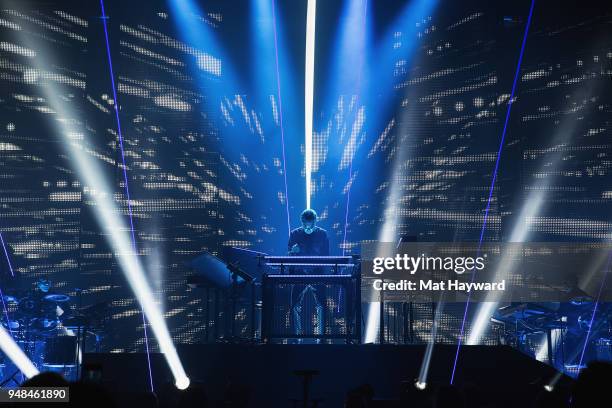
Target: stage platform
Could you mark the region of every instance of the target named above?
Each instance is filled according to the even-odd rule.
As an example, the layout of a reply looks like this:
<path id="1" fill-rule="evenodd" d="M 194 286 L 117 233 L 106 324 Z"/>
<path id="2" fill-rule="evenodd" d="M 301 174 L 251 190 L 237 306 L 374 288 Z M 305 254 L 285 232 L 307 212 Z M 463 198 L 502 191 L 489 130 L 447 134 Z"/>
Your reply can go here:
<path id="1" fill-rule="evenodd" d="M 179 353 L 192 383 L 202 383 L 211 402 L 222 401 L 229 383 L 250 391 L 250 407 L 290 407 L 290 398 L 301 399 L 302 387 L 301 379 L 293 373 L 297 370 L 318 370 L 319 374 L 312 380 L 311 397 L 323 400 L 322 407 L 341 407 L 346 392 L 362 384 L 370 384 L 374 389 L 376 398 L 390 401 L 399 399 L 403 392 L 413 393 L 425 351 L 425 345 L 259 345 L 237 344 L 208 344 L 200 345 L 179 346 Z M 552 368 L 506 346 L 464 346 L 461 350 L 455 385 L 474 385 L 484 392 L 510 404 L 520 393 L 522 402 L 528 389 L 541 389 L 557 372 Z M 146 355 L 137 353 L 86 354 L 84 363 L 100 363 L 103 368 L 103 382 L 112 390 L 147 391 Z M 434 348 L 428 379 L 428 389 L 449 383 L 456 346 L 440 345 Z M 172 378 L 161 354 L 152 354 L 152 364 L 156 390 L 169 390 Z M 570 380 L 564 377 L 559 384 L 567 385 Z M 387 406 L 396 406 L 389 401 Z"/>

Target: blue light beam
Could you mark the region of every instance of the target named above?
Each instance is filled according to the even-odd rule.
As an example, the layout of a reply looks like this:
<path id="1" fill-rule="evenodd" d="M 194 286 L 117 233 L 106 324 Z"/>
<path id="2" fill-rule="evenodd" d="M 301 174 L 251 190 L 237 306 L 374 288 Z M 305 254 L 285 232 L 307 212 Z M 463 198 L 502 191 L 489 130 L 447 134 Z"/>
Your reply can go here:
<path id="1" fill-rule="evenodd" d="M 130 229 L 133 251 L 137 254 L 137 250 L 132 211 L 127 173 L 127 169 L 123 145 L 123 139 L 119 114 L 118 102 L 114 77 L 108 32 L 107 23 L 108 18 L 105 12 L 104 1 L 100 0 L 100 2 L 105 39 L 107 57 L 110 77 L 113 95 L 115 116 L 117 126 L 119 143 L 123 168 L 123 173 L 130 225 Z M 154 392 L 153 380 L 150 356 L 150 350 L 147 329 L 147 323 L 144 311 L 141 307 L 141 312 L 143 324 L 143 329 L 145 344 L 150 390 Z"/>
<path id="2" fill-rule="evenodd" d="M 479 253 L 487 223 L 490 206 L 495 185 L 504 144 L 512 106 L 517 85 L 529 30 L 531 23 L 535 4 L 535 0 L 532 0 L 527 21 L 525 28 L 520 50 L 518 61 L 516 68 L 510 97 L 505 118 L 504 125 L 499 145 L 494 169 L 490 186 L 489 193 L 482 226 L 479 239 L 478 251 Z M 464 310 L 463 317 L 451 374 L 450 384 L 452 385 L 454 382 L 462 341 L 464 334 L 471 295 L 469 292 Z M 474 281 L 475 273 L 472 278 Z"/>
<path id="3" fill-rule="evenodd" d="M 154 319 L 152 322 L 153 330 L 156 335 L 159 345 L 162 350 L 174 377 L 177 388 L 184 389 L 189 386 L 189 380 L 183 368 L 175 348 L 169 335 L 168 330 L 163 321 L 160 311 L 153 307 L 149 309 L 149 313 L 156 313 L 150 317 Z M 108 18 L 105 12 L 104 5 L 104 1 L 100 0 L 109 69 L 114 100 L 114 107 L 119 139 L 122 160 L 124 181 L 130 221 L 131 243 L 134 254 L 136 257 L 137 251 L 130 196 L 128 182 L 127 173 L 119 113 L 118 103 L 110 50 L 110 44 L 108 35 L 107 20 Z M 144 307 L 141 305 L 145 342 L 146 346 L 149 377 L 151 391 L 154 391 L 151 367 L 148 337 L 146 329 L 147 323 Z M 144 288 L 148 293 L 135 293 L 138 295 L 143 295 L 150 296 L 150 288 Z M 139 286 L 133 286 L 134 292 L 138 292 Z"/>

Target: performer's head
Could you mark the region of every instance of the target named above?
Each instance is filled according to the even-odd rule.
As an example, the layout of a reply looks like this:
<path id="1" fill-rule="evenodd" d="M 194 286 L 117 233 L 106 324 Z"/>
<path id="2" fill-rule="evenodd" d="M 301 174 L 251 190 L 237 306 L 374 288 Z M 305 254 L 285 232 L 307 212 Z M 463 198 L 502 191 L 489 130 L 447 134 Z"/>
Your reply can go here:
<path id="1" fill-rule="evenodd" d="M 45 293 L 49 291 L 51 286 L 51 282 L 48 280 L 44 278 L 41 278 L 37 280 L 36 285 L 39 290 Z"/>
<path id="2" fill-rule="evenodd" d="M 301 220 L 303 229 L 306 234 L 311 234 L 314 230 L 316 224 L 317 218 L 317 213 L 312 209 L 305 209 L 301 214 Z"/>

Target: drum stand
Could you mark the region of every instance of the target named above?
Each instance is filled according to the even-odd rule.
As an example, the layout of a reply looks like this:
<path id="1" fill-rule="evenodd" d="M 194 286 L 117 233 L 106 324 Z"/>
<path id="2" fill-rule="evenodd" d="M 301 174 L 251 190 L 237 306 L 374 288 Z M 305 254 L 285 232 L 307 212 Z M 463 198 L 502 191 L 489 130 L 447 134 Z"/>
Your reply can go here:
<path id="1" fill-rule="evenodd" d="M 82 350 L 84 349 L 85 335 L 87 326 L 81 322 L 76 327 L 76 344 L 74 361 L 75 365 L 76 373 L 76 379 L 79 380 L 81 375 L 81 360 Z M 82 290 L 77 288 L 79 310 L 83 309 L 82 308 Z M 89 320 L 84 320 L 87 322 Z"/>
<path id="2" fill-rule="evenodd" d="M 16 384 L 15 385 L 19 386 L 20 384 L 15 378 L 20 372 L 20 370 L 18 368 L 12 375 L 0 383 L 0 388 L 4 387 L 6 385 L 11 381 L 12 381 Z"/>
<path id="3" fill-rule="evenodd" d="M 85 330 L 85 326 L 79 325 L 76 331 L 76 344 L 74 361 L 76 372 L 76 380 L 80 379 L 81 371 L 81 355 L 84 348 L 84 344 L 85 336 L 84 337 Z"/>
<path id="4" fill-rule="evenodd" d="M 237 264 L 231 264 L 226 265 L 231 275 L 230 300 L 231 298 L 231 310 L 229 333 L 230 334 L 226 341 L 230 343 L 247 343 L 254 342 L 254 331 L 251 332 L 251 338 L 246 338 L 236 335 L 235 330 L 237 306 L 238 306 L 238 301 L 240 297 L 238 279 L 241 278 L 248 284 L 252 284 L 252 289 L 251 293 L 252 297 L 251 302 L 251 312 L 253 312 L 255 308 L 254 304 L 255 300 L 254 278 L 239 268 Z M 254 314 L 252 317 L 252 329 L 254 326 Z"/>

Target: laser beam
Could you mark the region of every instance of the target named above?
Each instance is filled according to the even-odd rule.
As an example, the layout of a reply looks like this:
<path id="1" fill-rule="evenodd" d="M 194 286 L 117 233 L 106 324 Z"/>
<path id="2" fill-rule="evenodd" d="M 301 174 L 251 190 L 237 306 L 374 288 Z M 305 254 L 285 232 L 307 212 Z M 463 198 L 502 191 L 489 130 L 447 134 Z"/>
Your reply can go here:
<path id="1" fill-rule="evenodd" d="M 113 70 L 109 39 L 108 35 L 107 22 L 108 17 L 105 12 L 104 1 L 100 0 L 105 38 L 106 49 L 108 62 L 113 95 L 115 116 L 117 125 L 119 143 L 123 168 L 123 175 L 128 208 L 128 212 L 130 223 L 130 229 L 132 241 L 132 246 L 135 253 L 136 251 L 136 243 L 133 220 L 127 173 L 127 169 L 123 145 L 123 139 L 119 114 L 117 96 Z M 146 317 L 141 309 L 146 353 L 150 387 L 151 391 L 154 392 L 153 380 L 150 356 L 150 350 L 148 338 Z"/>
<path id="2" fill-rule="evenodd" d="M 274 0 L 272 0 L 272 8 L 273 30 L 274 38 L 275 60 L 278 99 L 279 103 L 279 116 L 281 135 L 281 142 L 283 166 L 283 172 L 285 192 L 285 198 L 288 232 L 289 236 L 291 232 L 288 191 L 287 174 L 286 165 L 285 142 L 284 132 L 283 113 L 281 91 L 281 85 L 279 67 L 278 38 L 277 37 L 276 9 L 276 4 Z"/>
<path id="3" fill-rule="evenodd" d="M 531 23 L 535 4 L 535 0 L 532 0 L 526 25 L 521 45 L 518 61 L 515 72 L 510 98 L 508 104 L 504 125 L 496 158 L 496 162 L 489 191 L 489 193 L 479 240 L 478 252 L 479 253 L 487 223 L 493 192 L 497 177 L 498 170 L 510 116 L 512 106 L 517 85 L 529 30 Z M 458 360 L 462 343 L 462 339 L 464 335 L 471 294 L 472 293 L 468 293 L 468 297 L 466 301 L 456 352 L 453 364 L 450 382 L 451 386 L 454 382 Z M 476 277 L 474 273 L 472 280 Z"/>
<path id="4" fill-rule="evenodd" d="M 146 276 L 142 267 L 136 257 L 136 246 L 127 175 L 127 168 L 125 164 L 125 159 L 117 99 L 107 27 L 107 17 L 104 7 L 104 1 L 100 0 L 108 61 L 115 104 L 114 107 L 122 159 L 124 180 L 130 221 L 131 243 L 132 253 L 125 257 L 119 257 L 124 264 L 124 271 L 130 284 L 138 299 L 142 310 L 149 373 L 150 387 L 153 392 L 153 384 L 146 327 L 146 319 L 150 321 L 152 328 L 161 350 L 168 363 L 174 377 L 177 388 L 184 389 L 189 386 L 189 379 L 186 374 L 177 353 L 162 315 L 153 299 L 151 288 L 146 281 Z M 119 234 L 120 241 L 112 239 L 117 247 L 119 254 L 128 242 L 120 242 L 125 240 L 124 234 Z M 109 213 L 105 213 L 108 222 L 117 222 L 116 217 L 109 217 Z M 112 221 L 107 218 L 114 218 Z"/>
<path id="5" fill-rule="evenodd" d="M 14 273 L 13 268 L 7 249 L 4 239 L 2 234 L 0 232 L 0 242 L 2 246 L 5 257 L 12 277 L 14 277 Z"/>

